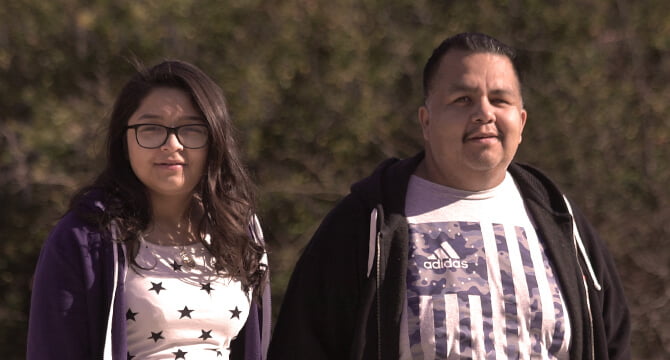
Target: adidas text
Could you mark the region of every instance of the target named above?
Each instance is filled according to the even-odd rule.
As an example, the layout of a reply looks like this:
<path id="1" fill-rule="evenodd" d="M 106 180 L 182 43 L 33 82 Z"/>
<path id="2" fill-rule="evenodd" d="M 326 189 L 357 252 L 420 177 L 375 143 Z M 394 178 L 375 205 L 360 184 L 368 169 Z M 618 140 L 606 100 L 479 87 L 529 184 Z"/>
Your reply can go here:
<path id="1" fill-rule="evenodd" d="M 445 259 L 440 259 L 429 261 L 424 261 L 424 268 L 436 270 L 448 268 L 464 268 L 462 269 L 468 268 L 468 262 L 463 260 L 447 258 Z"/>

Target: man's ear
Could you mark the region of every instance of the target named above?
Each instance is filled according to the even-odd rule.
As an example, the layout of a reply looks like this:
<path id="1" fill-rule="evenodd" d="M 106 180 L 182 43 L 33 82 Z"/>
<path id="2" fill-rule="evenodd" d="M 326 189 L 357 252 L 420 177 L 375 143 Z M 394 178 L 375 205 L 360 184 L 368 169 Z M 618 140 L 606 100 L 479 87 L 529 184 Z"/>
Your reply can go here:
<path id="1" fill-rule="evenodd" d="M 521 128 L 520 130 L 519 145 L 522 141 L 523 133 L 523 130 L 525 127 L 526 122 L 527 118 L 527 113 L 525 109 L 522 109 L 520 114 L 521 118 Z"/>
<path id="2" fill-rule="evenodd" d="M 421 126 L 424 140 L 428 140 L 428 128 L 430 124 L 430 113 L 426 105 L 422 105 L 418 110 L 418 120 Z"/>

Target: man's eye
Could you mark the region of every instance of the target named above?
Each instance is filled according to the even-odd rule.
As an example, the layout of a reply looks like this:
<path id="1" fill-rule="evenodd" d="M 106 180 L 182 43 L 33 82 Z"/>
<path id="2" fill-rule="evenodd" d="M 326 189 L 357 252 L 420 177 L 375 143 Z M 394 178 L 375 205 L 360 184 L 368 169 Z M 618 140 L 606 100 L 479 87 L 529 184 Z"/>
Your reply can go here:
<path id="1" fill-rule="evenodd" d="M 492 99 L 491 102 L 493 104 L 508 104 L 509 102 L 507 100 L 503 99 Z"/>

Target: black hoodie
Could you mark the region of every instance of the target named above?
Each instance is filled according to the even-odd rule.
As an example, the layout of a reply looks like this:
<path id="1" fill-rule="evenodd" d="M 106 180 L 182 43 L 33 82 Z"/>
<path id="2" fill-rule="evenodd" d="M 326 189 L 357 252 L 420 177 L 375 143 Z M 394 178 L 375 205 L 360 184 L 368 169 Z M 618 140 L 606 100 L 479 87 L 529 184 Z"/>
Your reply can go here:
<path id="1" fill-rule="evenodd" d="M 269 349 L 268 359 L 398 359 L 401 315 L 405 305 L 408 250 L 408 227 L 404 212 L 408 181 L 425 154 L 420 153 L 412 158 L 403 160 L 389 159 L 380 164 L 371 176 L 353 185 L 350 192 L 326 217 L 298 261 L 288 286 Z M 611 256 L 593 229 L 581 214 L 570 210 L 562 194 L 546 176 L 530 166 L 512 163 L 508 169 L 520 189 L 525 204 L 533 219 L 558 278 L 571 322 L 570 359 L 630 359 L 630 319 L 622 287 Z M 574 217 L 585 250 L 580 252 L 578 242 L 573 236 Z M 377 213 L 376 225 L 371 222 L 372 212 Z"/>

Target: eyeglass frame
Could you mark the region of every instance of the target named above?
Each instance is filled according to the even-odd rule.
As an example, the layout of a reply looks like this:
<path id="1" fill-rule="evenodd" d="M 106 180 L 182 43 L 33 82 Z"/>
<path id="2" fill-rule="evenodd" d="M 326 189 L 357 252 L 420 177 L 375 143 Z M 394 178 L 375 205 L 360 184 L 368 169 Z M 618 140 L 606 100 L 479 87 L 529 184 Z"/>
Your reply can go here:
<path id="1" fill-rule="evenodd" d="M 155 149 L 159 148 L 164 145 L 165 145 L 171 134 L 175 135 L 178 141 L 184 148 L 191 149 L 199 149 L 203 148 L 207 146 L 209 142 L 209 129 L 207 125 L 203 124 L 187 124 L 174 127 L 165 126 L 160 124 L 148 123 L 140 123 L 142 124 L 129 125 L 125 127 L 126 132 L 129 129 L 133 129 L 135 133 L 135 139 L 138 145 L 143 148 L 148 149 Z M 140 142 L 138 135 L 137 129 L 142 126 L 146 126 L 147 125 L 157 126 L 167 130 L 167 133 L 163 141 L 158 146 L 152 147 L 143 146 Z M 180 138 L 178 131 L 182 128 L 193 126 L 204 127 L 207 131 L 207 139 L 203 145 L 199 147 L 191 147 L 184 144 Z"/>

